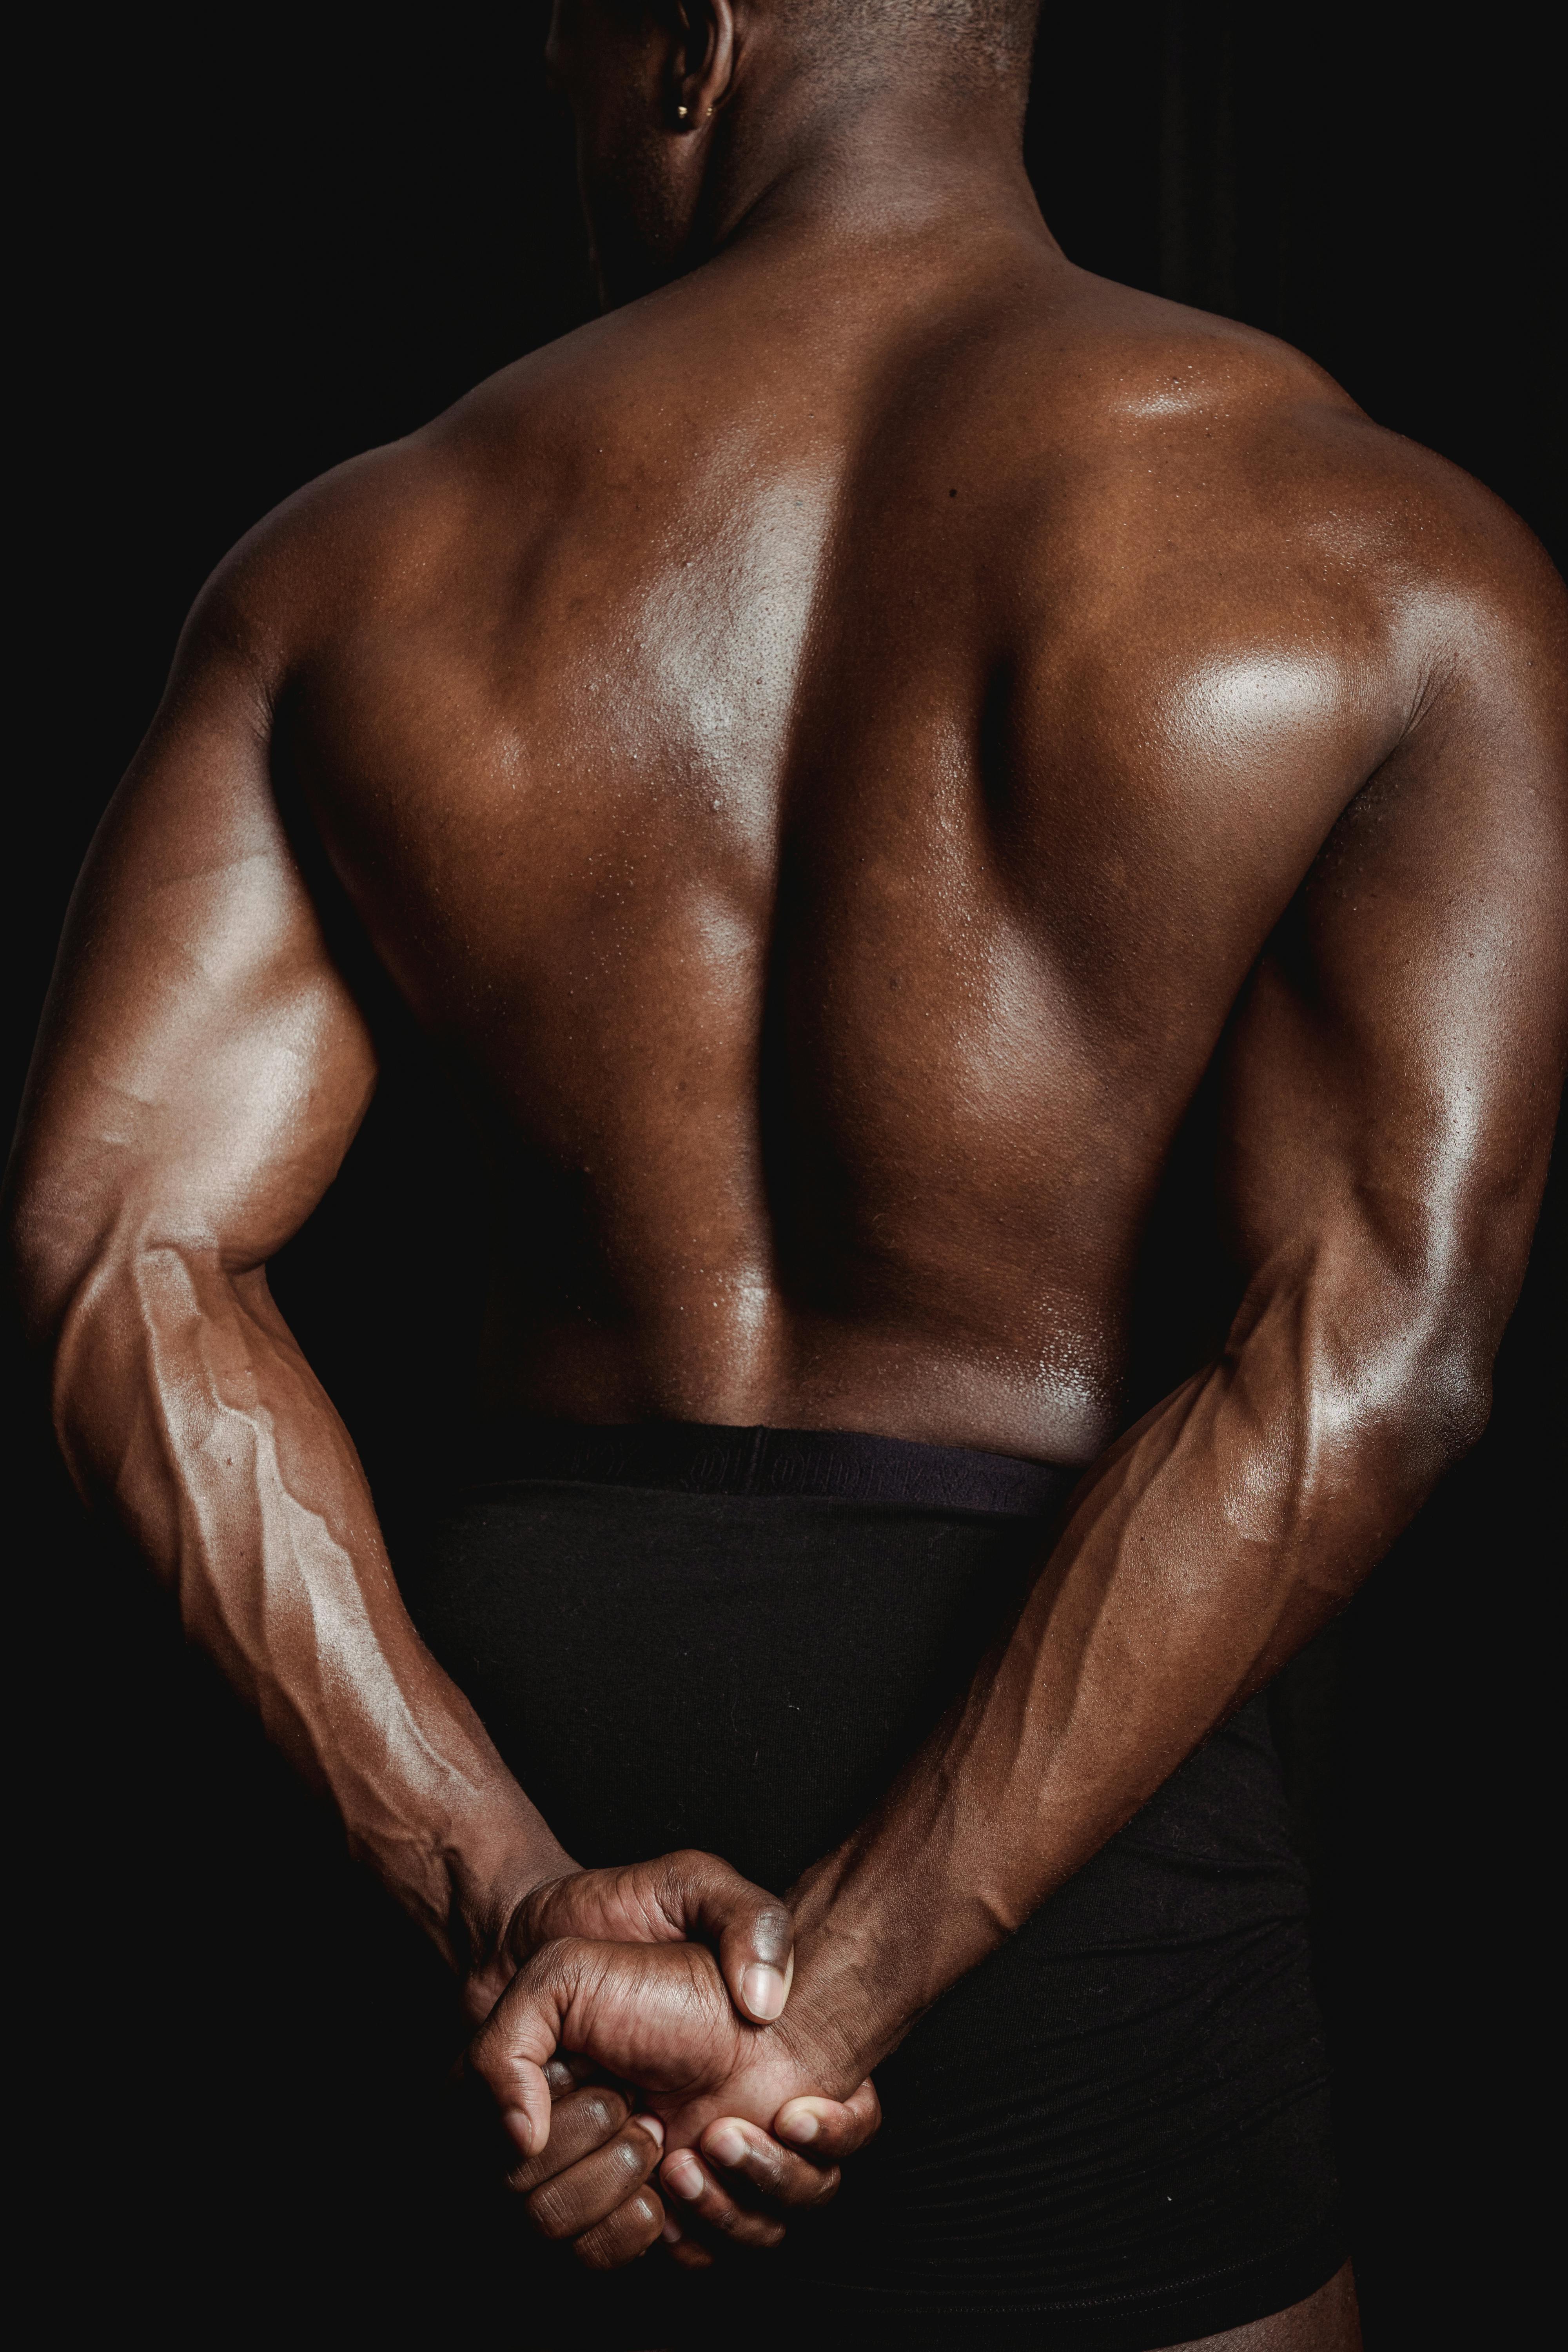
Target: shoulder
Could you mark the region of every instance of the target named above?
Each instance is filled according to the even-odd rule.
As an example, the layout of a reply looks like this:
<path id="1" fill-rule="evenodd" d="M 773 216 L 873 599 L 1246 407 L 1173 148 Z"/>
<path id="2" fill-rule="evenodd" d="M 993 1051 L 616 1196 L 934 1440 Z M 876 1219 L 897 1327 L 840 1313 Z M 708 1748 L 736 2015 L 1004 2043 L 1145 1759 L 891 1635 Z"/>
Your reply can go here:
<path id="1" fill-rule="evenodd" d="M 272 700 L 300 656 L 323 630 L 389 596 L 395 603 L 400 584 L 416 579 L 460 528 L 465 489 L 461 459 L 443 445 L 437 424 L 400 441 L 361 453 L 299 488 L 258 521 L 223 559 L 199 592 L 183 635 L 175 670 L 197 661 L 237 667 L 252 676 L 258 695 Z"/>
<path id="2" fill-rule="evenodd" d="M 1242 535 L 1259 530 L 1282 553 L 1319 551 L 1327 561 L 1373 566 L 1387 579 L 1502 584 L 1517 570 L 1540 583 L 1555 577 L 1532 535 L 1501 501 L 1457 466 L 1372 417 L 1313 360 L 1268 333 L 1151 297 L 1110 289 L 1116 299 L 1099 305 L 1097 354 L 1102 436 L 1128 459 L 1157 469 L 1162 486 L 1174 492 L 1213 484 L 1215 520 Z"/>
<path id="3" fill-rule="evenodd" d="M 1400 693 L 1422 691 L 1435 671 L 1520 635 L 1561 665 L 1565 608 L 1562 583 L 1531 532 L 1499 499 L 1453 464 L 1373 419 L 1313 361 L 1271 335 L 1088 278 L 1073 303 L 1070 369 L 1058 358 L 1040 368 L 1033 405 L 1041 523 L 1077 517 L 1109 589 L 1147 612 L 1164 607 L 1202 631 L 1277 617 L 1293 633 L 1305 628 L 1382 658 Z"/>
<path id="4" fill-rule="evenodd" d="M 319 643 L 370 622 L 390 628 L 448 592 L 459 574 L 482 563 L 486 537 L 516 530 L 531 503 L 544 511 L 575 436 L 564 427 L 581 421 L 586 374 L 574 335 L 502 370 L 405 438 L 362 452 L 306 484 L 259 520 L 226 556 L 202 588 L 181 646 L 186 656 L 216 655 L 243 663 L 263 693 L 274 696 L 290 672 Z"/>

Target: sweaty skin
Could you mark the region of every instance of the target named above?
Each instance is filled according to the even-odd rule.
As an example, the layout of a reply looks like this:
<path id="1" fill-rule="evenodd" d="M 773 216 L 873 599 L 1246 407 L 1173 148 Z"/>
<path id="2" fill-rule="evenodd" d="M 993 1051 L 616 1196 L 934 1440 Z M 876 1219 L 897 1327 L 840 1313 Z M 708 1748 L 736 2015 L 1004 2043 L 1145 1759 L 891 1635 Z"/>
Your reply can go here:
<path id="1" fill-rule="evenodd" d="M 657 2237 L 691 2147 L 730 2116 L 760 2128 L 734 2179 L 808 2203 L 827 2177 L 778 2144 L 818 2117 L 817 2156 L 848 2153 L 875 2119 L 864 2079 L 918 2017 L 1122 1824 L 1194 1746 L 1341 1606 L 1487 1418 L 1490 1364 L 1524 1270 L 1568 1035 L 1562 590 L 1529 533 L 1482 488 L 1370 421 L 1314 365 L 1265 336 L 1086 276 L 1041 222 L 1017 156 L 1024 68 L 1013 54 L 939 78 L 929 44 L 838 68 L 811 12 L 725 0 L 639 13 L 581 0 L 558 9 L 551 67 L 574 108 L 608 316 L 492 378 L 427 428 L 314 482 L 256 529 L 202 593 L 153 727 L 103 824 L 72 907 L 10 1180 L 18 1277 L 78 1483 L 117 1512 L 270 1734 L 333 1795 L 354 1845 L 451 1955 L 545 2224 L 609 2263 Z M 488 1412 L 851 1429 L 1083 1465 L 1087 1474 L 1013 1636 L 859 1832 L 794 1889 L 795 1984 L 780 2018 L 790 1923 L 720 1864 L 681 1856 L 627 1885 L 574 1868 L 407 1620 L 352 1443 L 269 1297 L 265 1267 L 331 1184 L 376 1083 L 371 1030 L 331 957 L 279 805 L 300 803 L 386 973 L 503 1136 L 509 1210 L 477 1399 Z M 1178 1129 L 1219 1056 L 1223 1204 L 1244 1295 L 1225 1349 L 1129 1431 L 1122 1410 L 1139 1250 Z M 1262 2349 L 1356 2342 L 1349 2284 L 1220 2340 Z M 550 2105 L 557 2042 L 642 2087 L 652 2128 L 591 2087 Z M 719 2139 L 698 2215 L 740 2235 Z"/>

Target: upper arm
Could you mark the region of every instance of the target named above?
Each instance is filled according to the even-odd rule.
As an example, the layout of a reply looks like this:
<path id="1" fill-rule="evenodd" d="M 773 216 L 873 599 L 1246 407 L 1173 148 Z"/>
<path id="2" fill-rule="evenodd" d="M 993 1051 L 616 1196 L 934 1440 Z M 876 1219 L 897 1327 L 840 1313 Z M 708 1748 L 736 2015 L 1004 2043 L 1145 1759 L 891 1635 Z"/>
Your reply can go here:
<path id="1" fill-rule="evenodd" d="M 371 1096 L 375 1061 L 364 1022 L 333 962 L 274 802 L 269 769 L 270 692 L 245 614 L 221 573 L 187 625 L 164 701 L 95 839 L 70 908 L 29 1083 L 11 1179 L 14 1235 L 29 1321 L 52 1324 L 89 1264 L 106 1248 L 170 1242 L 216 1253 L 231 1270 L 258 1265 L 298 1228 L 331 1181 Z"/>
<path id="2" fill-rule="evenodd" d="M 1562 588 L 1525 534 L 1509 521 L 1491 578 L 1452 596 L 1428 625 L 1426 698 L 1401 744 L 1345 812 L 1258 969 L 1235 1029 L 1226 1074 L 1227 1190 L 1241 1255 L 1256 1284 L 1340 1275 L 1329 1347 L 1377 1353 L 1380 1326 L 1419 1324 L 1482 1384 L 1522 1275 L 1549 1153 L 1568 1036 L 1568 796 L 1564 776 L 1565 652 Z"/>

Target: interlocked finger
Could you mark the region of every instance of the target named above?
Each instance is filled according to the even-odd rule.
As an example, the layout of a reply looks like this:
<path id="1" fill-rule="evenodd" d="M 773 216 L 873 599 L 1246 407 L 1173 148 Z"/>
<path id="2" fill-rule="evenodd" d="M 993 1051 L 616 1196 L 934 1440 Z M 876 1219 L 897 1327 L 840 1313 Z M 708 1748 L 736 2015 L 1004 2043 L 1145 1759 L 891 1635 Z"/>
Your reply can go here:
<path id="1" fill-rule="evenodd" d="M 664 2208 L 656 2193 L 646 2188 L 614 2210 L 605 2220 L 577 2238 L 573 2250 L 577 2259 L 589 2268 L 605 2271 L 635 2260 L 658 2239 L 665 2221 Z"/>
<path id="2" fill-rule="evenodd" d="M 699 2146 L 708 2167 L 731 2193 L 742 2183 L 763 2197 L 787 2207 L 807 2209 L 826 2203 L 836 2194 L 841 2177 L 838 2166 L 812 2160 L 782 2145 L 758 2126 L 725 2117 L 707 2126 Z"/>
<path id="3" fill-rule="evenodd" d="M 777 2138 L 808 2152 L 813 2163 L 837 2163 L 858 2151 L 879 2128 L 881 2115 L 879 2100 L 869 2077 L 843 2103 L 810 2095 L 787 2101 L 773 2119 L 773 2130 Z"/>
<path id="4" fill-rule="evenodd" d="M 508 2187 L 527 2196 L 546 2180 L 562 2174 L 616 2137 L 631 2112 L 626 2095 L 606 2084 L 574 2085 L 552 2102 L 551 2137 L 546 2148 L 535 2157 L 521 2158 L 512 2146 L 513 2161 L 507 2174 Z"/>
<path id="5" fill-rule="evenodd" d="M 697 2225 L 737 2245 L 762 2248 L 775 2246 L 785 2233 L 781 2219 L 740 2202 L 721 2182 L 716 2167 L 702 2160 L 693 2149 L 680 2149 L 665 2160 L 658 2183 L 670 2202 L 673 2215 L 683 2231 Z"/>
<path id="6" fill-rule="evenodd" d="M 520 2168 L 511 2183 L 524 2193 L 531 2222 L 548 2239 L 577 2241 L 578 2255 L 597 2266 L 606 2266 L 627 2256 L 609 2252 L 610 2242 L 631 2231 L 635 2236 L 650 2218 L 655 2236 L 665 2217 L 658 2198 L 642 2191 L 662 2152 L 662 2135 L 656 2124 L 640 2118 L 632 2120 L 574 2161 L 531 2186 L 522 2178 L 533 2170 L 537 2158 Z M 625 2206 L 634 2209 L 616 2234 L 603 2228 Z M 584 2127 L 591 2143 L 599 2129 Z M 595 2093 L 576 2095 L 594 2101 Z M 584 2242 L 591 2234 L 595 2241 L 592 2248 Z"/>

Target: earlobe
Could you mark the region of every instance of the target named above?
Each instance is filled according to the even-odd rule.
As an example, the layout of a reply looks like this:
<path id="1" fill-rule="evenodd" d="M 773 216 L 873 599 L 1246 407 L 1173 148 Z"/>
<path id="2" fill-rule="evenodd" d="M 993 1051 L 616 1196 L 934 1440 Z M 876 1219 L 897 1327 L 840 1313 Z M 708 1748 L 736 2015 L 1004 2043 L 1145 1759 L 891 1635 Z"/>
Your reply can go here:
<path id="1" fill-rule="evenodd" d="M 679 75 L 672 99 L 675 126 L 679 131 L 694 131 L 706 127 L 729 94 L 733 71 L 736 46 L 734 17 L 730 0 L 705 0 L 705 5 L 684 5 L 679 10 L 686 35 L 687 70 Z"/>

